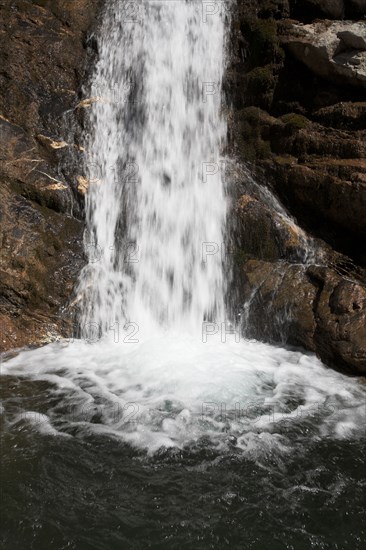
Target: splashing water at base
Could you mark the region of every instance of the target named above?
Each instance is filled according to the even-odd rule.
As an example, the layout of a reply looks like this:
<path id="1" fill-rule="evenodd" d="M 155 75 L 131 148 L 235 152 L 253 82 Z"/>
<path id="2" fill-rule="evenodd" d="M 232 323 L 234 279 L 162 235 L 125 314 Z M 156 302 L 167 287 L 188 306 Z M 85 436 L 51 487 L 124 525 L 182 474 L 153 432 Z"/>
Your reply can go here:
<path id="1" fill-rule="evenodd" d="M 236 449 L 255 459 L 269 452 L 288 453 L 296 447 L 321 438 L 360 438 L 364 429 L 366 389 L 358 382 L 326 368 L 314 357 L 256 342 L 228 340 L 224 343 L 218 334 L 205 343 L 182 333 L 166 333 L 136 344 L 116 343 L 106 340 L 93 345 L 82 342 L 52 344 L 36 351 L 25 351 L 4 364 L 4 373 L 48 382 L 50 386 L 44 397 L 45 402 L 37 405 L 43 412 L 40 419 L 35 417 L 34 426 L 45 426 L 45 417 L 52 431 L 81 437 L 91 433 L 104 433 L 121 439 L 136 447 L 154 452 L 163 447 L 190 447 L 201 444 L 218 446 L 224 452 Z M 17 416 L 8 419 L 14 424 L 25 418 L 17 412 Z"/>
<path id="2" fill-rule="evenodd" d="M 3 500 L 1 540 L 3 548 L 109 550 L 148 548 L 190 550 L 224 549 L 285 550 L 305 548 L 355 550 L 364 549 L 365 441 L 364 437 L 366 385 L 326 368 L 314 356 L 243 339 L 231 333 L 224 308 L 225 278 L 231 266 L 223 265 L 219 252 L 225 229 L 226 201 L 219 163 L 226 129 L 221 113 L 221 80 L 225 65 L 225 2 L 147 0 L 139 2 L 108 1 L 99 46 L 100 55 L 91 89 L 90 133 L 84 141 L 90 160 L 88 167 L 90 186 L 86 202 L 88 266 L 82 272 L 79 286 L 83 340 L 63 341 L 35 350 L 24 350 L 4 362 L 1 369 L 2 403 L 0 408 L 2 455 L 0 474 Z M 202 257 L 202 244 L 207 243 L 205 262 Z"/>
<path id="3" fill-rule="evenodd" d="M 162 447 L 184 448 L 202 444 L 226 451 L 235 449 L 255 459 L 271 452 L 288 453 L 298 445 L 322 438 L 358 438 L 362 433 L 366 390 L 360 383 L 325 368 L 315 357 L 255 342 L 226 338 L 211 330 L 202 338 L 204 320 L 215 320 L 219 327 L 224 320 L 224 270 L 221 255 L 216 253 L 224 239 L 226 208 L 224 185 L 219 167 L 226 128 L 221 112 L 221 85 L 225 62 L 225 10 L 202 18 L 202 5 L 192 1 L 151 0 L 137 5 L 145 10 L 142 19 L 127 21 L 123 2 L 112 3 L 107 9 L 101 36 L 100 55 L 92 85 L 92 96 L 98 99 L 92 107 L 86 144 L 91 160 L 89 166 L 90 189 L 87 198 L 87 246 L 90 261 L 80 277 L 79 293 L 83 297 L 82 326 L 95 325 L 105 336 L 94 345 L 83 341 L 56 343 L 35 351 L 24 351 L 4 364 L 4 374 L 48 383 L 35 408 L 13 409 L 12 402 L 4 401 L 4 412 L 9 426 L 17 428 L 20 423 L 31 424 L 45 433 L 76 437 L 101 432 L 153 453 Z M 202 246 L 212 243 L 209 252 L 203 262 Z M 132 332 L 110 336 L 123 327 L 132 328 Z"/>

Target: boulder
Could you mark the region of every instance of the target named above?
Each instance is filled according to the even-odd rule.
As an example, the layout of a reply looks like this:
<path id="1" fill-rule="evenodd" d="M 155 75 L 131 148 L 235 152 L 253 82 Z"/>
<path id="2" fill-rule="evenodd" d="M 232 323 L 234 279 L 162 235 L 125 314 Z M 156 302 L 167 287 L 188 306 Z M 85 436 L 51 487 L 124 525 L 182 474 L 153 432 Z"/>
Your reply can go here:
<path id="1" fill-rule="evenodd" d="M 249 260 L 242 265 L 244 281 L 244 303 L 241 313 L 242 328 L 246 336 L 264 339 L 273 343 L 301 346 L 316 353 L 325 363 L 348 373 L 362 375 L 366 375 L 366 290 L 364 284 L 354 279 L 352 273 L 342 275 L 336 271 L 337 266 L 319 265 L 308 266 L 296 264 L 267 262 L 259 260 Z"/>
<path id="2" fill-rule="evenodd" d="M 334 22 L 324 21 L 320 21 L 307 25 L 293 24 L 285 42 L 292 54 L 312 71 L 323 78 L 344 86 L 352 86 L 366 88 L 366 26 L 363 22 L 341 21 Z"/>
<path id="3" fill-rule="evenodd" d="M 360 282 L 349 277 L 342 277 L 330 269 L 316 267 L 308 270 L 308 276 L 318 285 L 319 293 L 315 309 L 316 330 L 314 337 L 315 350 L 321 359 L 326 363 L 337 367 L 348 372 L 366 375 L 366 296 L 365 281 Z"/>
<path id="4" fill-rule="evenodd" d="M 316 298 L 317 290 L 305 276 L 305 266 L 283 262 L 268 262 L 254 259 L 248 261 L 242 265 L 242 275 L 244 279 L 243 290 L 243 305 L 240 315 L 241 326 L 245 336 L 283 345 L 293 345 L 302 347 L 315 352 L 314 336 L 316 328 L 313 310 L 313 304 Z"/>
<path id="5" fill-rule="evenodd" d="M 235 232 L 236 250 L 248 257 L 271 261 L 286 259 L 292 262 L 299 262 L 307 258 L 309 249 L 312 245 L 312 240 L 283 209 L 276 209 L 276 205 L 271 203 L 272 195 L 265 197 L 250 191 L 240 197 L 236 204 L 235 215 L 237 225 Z M 318 243 L 320 249 L 322 243 Z"/>

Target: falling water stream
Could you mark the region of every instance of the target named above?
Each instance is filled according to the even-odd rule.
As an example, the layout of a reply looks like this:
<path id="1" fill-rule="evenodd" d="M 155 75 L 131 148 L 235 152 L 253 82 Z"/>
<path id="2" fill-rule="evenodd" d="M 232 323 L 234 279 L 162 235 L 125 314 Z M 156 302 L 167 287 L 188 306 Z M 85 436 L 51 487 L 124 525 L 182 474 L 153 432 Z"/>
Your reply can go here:
<path id="1" fill-rule="evenodd" d="M 143 330 L 162 328 L 199 332 L 204 318 L 224 319 L 223 296 L 223 273 L 220 253 L 205 255 L 222 243 L 226 211 L 224 186 L 221 175 L 221 153 L 227 126 L 221 112 L 221 84 L 224 70 L 225 34 L 224 13 L 209 17 L 203 22 L 202 5 L 193 2 L 150 1 L 141 4 L 134 12 L 135 21 L 126 21 L 126 5 L 119 3 L 108 9 L 100 45 L 100 57 L 91 88 L 91 96 L 101 99 L 94 104 L 91 116 L 91 131 L 86 140 L 90 160 L 89 179 L 93 181 L 93 172 L 97 166 L 100 179 L 91 188 L 88 196 L 89 248 L 93 261 L 82 275 L 80 289 L 87 296 L 83 314 L 83 323 L 97 322 L 105 333 L 113 323 L 135 322 Z"/>
<path id="2" fill-rule="evenodd" d="M 18 537 L 28 537 L 28 548 L 279 548 L 361 548 L 365 535 L 362 517 L 365 477 L 360 467 L 364 453 L 365 385 L 325 367 L 315 356 L 242 338 L 225 314 L 225 288 L 230 270 L 223 249 L 227 211 L 227 183 L 223 175 L 226 129 L 221 88 L 225 65 L 230 4 L 189 0 L 129 2 L 108 2 L 99 39 L 99 56 L 90 87 L 91 106 L 85 144 L 90 185 L 86 201 L 87 227 L 84 244 L 90 261 L 80 275 L 77 291 L 80 308 L 81 338 L 57 342 L 36 350 L 24 350 L 1 365 L 5 387 L 2 406 L 8 455 L 4 468 L 11 481 L 6 490 L 9 501 L 5 535 L 6 548 L 20 548 Z M 21 513 L 23 522 L 17 535 L 12 530 Z M 27 498 L 35 502 L 31 511 L 26 506 Z M 350 505 L 353 517 L 343 517 Z"/>

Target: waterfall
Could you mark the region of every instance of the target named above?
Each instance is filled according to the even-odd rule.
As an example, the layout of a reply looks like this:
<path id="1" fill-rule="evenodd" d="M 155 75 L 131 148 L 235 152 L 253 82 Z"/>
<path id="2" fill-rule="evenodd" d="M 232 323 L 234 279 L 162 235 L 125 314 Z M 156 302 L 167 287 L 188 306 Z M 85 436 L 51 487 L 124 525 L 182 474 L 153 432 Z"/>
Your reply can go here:
<path id="1" fill-rule="evenodd" d="M 141 330 L 156 327 L 200 332 L 203 320 L 224 321 L 224 286 L 221 249 L 227 207 L 222 172 L 221 154 L 226 134 L 226 125 L 222 113 L 221 85 L 225 66 L 225 8 L 216 9 L 217 3 L 201 3 L 194 0 L 148 0 L 138 3 L 111 1 L 104 18 L 99 47 L 99 58 L 91 85 L 90 130 L 85 137 L 89 190 L 86 202 L 87 221 L 86 248 L 90 262 L 81 274 L 79 290 L 84 297 L 81 320 L 83 326 L 97 325 L 102 333 L 119 323 L 135 323 Z"/>
<path id="2" fill-rule="evenodd" d="M 221 255 L 227 205 L 221 167 L 226 130 L 222 109 L 221 85 L 225 62 L 225 11 L 217 12 L 218 2 L 148 0 L 144 2 L 109 2 L 100 35 L 99 56 L 87 102 L 89 119 L 85 140 L 89 189 L 86 199 L 87 229 L 84 242 L 90 260 L 80 276 L 82 338 L 57 342 L 36 350 L 24 350 L 4 364 L 3 373 L 50 383 L 50 393 L 45 392 L 39 419 L 27 397 L 24 403 L 26 420 L 43 433 L 81 438 L 105 434 L 151 453 L 171 447 L 183 449 L 214 445 L 215 451 L 231 453 L 234 447 L 252 460 L 288 454 L 327 438 L 357 438 L 364 423 L 365 390 L 358 382 L 325 368 L 315 356 L 246 339 L 225 324 L 224 296 L 227 268 Z M 10 399 L 9 415 L 14 408 Z"/>

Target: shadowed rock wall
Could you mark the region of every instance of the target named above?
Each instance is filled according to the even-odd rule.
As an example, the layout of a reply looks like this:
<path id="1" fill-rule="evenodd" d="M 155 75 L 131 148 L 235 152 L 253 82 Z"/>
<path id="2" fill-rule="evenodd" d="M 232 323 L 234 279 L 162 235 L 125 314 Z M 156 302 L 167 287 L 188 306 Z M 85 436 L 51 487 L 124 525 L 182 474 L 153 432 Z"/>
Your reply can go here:
<path id="1" fill-rule="evenodd" d="M 282 219 L 281 224 L 276 223 L 278 212 L 243 176 L 236 192 L 234 239 L 237 252 L 234 271 L 235 302 L 243 305 L 241 313 L 243 329 L 248 336 L 300 346 L 314 351 L 328 364 L 352 373 L 366 373 L 366 215 L 366 24 L 364 20 L 366 5 L 365 1 L 289 0 L 239 0 L 233 27 L 233 60 L 228 72 L 227 94 L 232 107 L 230 132 L 233 156 L 246 164 L 260 186 L 268 188 L 282 202 L 292 220 Z M 291 231 L 293 246 L 288 246 Z M 303 241 L 297 240 L 300 231 Z"/>

